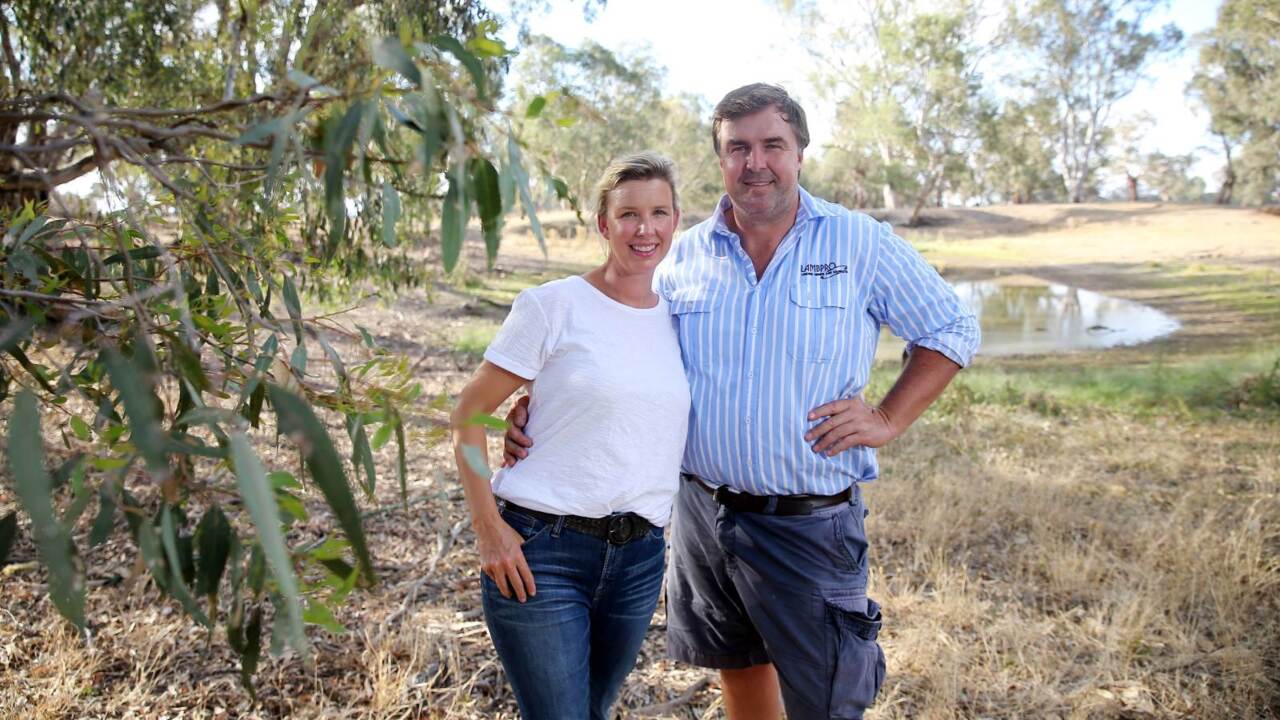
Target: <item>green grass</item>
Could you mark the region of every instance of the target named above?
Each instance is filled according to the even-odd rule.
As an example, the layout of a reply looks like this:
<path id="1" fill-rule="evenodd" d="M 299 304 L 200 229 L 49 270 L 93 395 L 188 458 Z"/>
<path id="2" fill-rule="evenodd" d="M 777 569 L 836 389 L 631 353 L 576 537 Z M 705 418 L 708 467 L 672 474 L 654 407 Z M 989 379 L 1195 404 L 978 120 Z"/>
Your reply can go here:
<path id="1" fill-rule="evenodd" d="M 943 414 L 957 413 L 973 403 L 1029 407 L 1045 415 L 1058 415 L 1066 411 L 1101 408 L 1145 415 L 1172 412 L 1182 415 L 1200 416 L 1221 413 L 1280 415 L 1280 353 L 1270 349 L 1223 356 L 1203 356 L 1174 363 L 1157 354 L 1145 365 L 1085 367 L 1065 363 L 1031 368 L 1018 368 L 999 365 L 979 365 L 962 372 L 935 406 Z M 893 363 L 881 363 L 867 392 L 872 399 L 882 397 L 897 374 Z"/>
<path id="2" fill-rule="evenodd" d="M 454 352 L 463 355 L 476 362 L 482 358 L 484 352 L 493 339 L 500 325 L 489 322 L 476 320 L 464 325 L 453 334 L 452 347 Z"/>
<path id="3" fill-rule="evenodd" d="M 462 287 L 468 292 L 476 296 L 496 303 L 509 304 L 513 302 L 516 295 L 525 288 L 542 284 L 562 276 L 561 274 L 532 272 L 505 272 L 482 275 L 478 274 L 468 274 L 462 282 Z"/>
<path id="4" fill-rule="evenodd" d="M 1190 286 L 1195 288 L 1203 299 L 1224 305 L 1246 315 L 1275 318 L 1280 315 L 1280 274 L 1270 269 L 1245 269 L 1229 266 L 1197 264 L 1176 269 L 1169 279 L 1170 287 Z"/>

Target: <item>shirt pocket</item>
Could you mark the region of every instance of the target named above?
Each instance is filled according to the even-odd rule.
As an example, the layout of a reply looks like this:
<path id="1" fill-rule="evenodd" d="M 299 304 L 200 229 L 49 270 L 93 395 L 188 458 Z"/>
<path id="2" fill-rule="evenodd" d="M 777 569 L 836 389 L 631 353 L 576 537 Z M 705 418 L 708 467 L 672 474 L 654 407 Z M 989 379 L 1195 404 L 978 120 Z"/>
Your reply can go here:
<path id="1" fill-rule="evenodd" d="M 675 318 L 682 358 L 686 368 L 709 367 L 716 355 L 716 346 L 721 340 L 715 324 L 719 315 L 718 310 L 724 299 L 723 293 L 713 288 L 701 288 L 696 291 L 679 293 L 669 301 L 670 313 Z"/>
<path id="2" fill-rule="evenodd" d="M 852 291 L 850 284 L 838 276 L 830 279 L 803 277 L 790 287 L 787 328 L 787 351 L 794 359 L 812 362 L 830 362 L 836 358 L 847 335 L 847 309 L 850 303 Z"/>

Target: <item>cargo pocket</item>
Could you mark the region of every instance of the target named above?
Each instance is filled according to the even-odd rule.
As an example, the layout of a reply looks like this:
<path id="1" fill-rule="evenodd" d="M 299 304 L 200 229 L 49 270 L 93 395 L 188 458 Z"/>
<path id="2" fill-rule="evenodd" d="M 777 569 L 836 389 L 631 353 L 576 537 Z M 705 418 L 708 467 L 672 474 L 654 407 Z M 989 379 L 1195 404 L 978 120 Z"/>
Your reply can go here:
<path id="1" fill-rule="evenodd" d="M 883 652 L 876 640 L 882 623 L 880 609 L 874 601 L 860 597 L 845 599 L 826 599 L 827 620 L 834 626 L 835 650 L 828 717 L 844 720 L 858 720 L 875 699 L 885 678 L 885 660 Z"/>

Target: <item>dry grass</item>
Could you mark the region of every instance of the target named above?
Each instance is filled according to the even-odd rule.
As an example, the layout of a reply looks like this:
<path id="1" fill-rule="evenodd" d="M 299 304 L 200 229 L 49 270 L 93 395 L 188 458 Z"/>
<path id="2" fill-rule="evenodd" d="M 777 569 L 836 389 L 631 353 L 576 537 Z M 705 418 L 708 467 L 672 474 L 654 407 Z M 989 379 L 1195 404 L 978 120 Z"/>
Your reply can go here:
<path id="1" fill-rule="evenodd" d="M 1280 418 L 1273 413 L 1241 416 L 1090 407 L 1048 411 L 1021 402 L 979 403 L 955 393 L 883 454 L 884 479 L 867 487 L 873 572 L 870 592 L 884 605 L 890 677 L 871 718 L 1280 718 Z M 515 705 L 480 618 L 472 535 L 458 525 L 465 513 L 446 449 L 413 443 L 409 508 L 405 511 L 386 482 L 365 522 L 382 580 L 375 590 L 354 594 L 337 618 L 352 630 L 339 637 L 313 627 L 314 661 L 308 668 L 292 655 L 263 658 L 256 704 L 238 686 L 238 668 L 219 628 L 212 640 L 139 574 L 124 534 L 89 552 L 91 645 L 71 635 L 44 596 L 44 577 L 25 538 L 0 578 L 0 718 L 515 718 Z M 351 318 L 410 359 L 429 393 L 460 388 L 472 360 L 450 349 L 461 320 L 501 320 L 502 307 L 472 301 L 456 285 L 437 293 L 435 305 L 406 294 L 388 308 L 367 307 Z M 618 705 L 622 717 L 716 718 L 723 715 L 714 674 L 665 660 L 662 607 Z M 482 279 L 487 284 L 566 269 L 591 258 L 593 240 L 580 232 L 561 266 L 533 254 L 527 237 L 511 242 L 502 273 Z M 319 497 L 309 497 L 312 522 L 297 532 L 319 533 L 332 524 Z M 1058 262 L 1062 273 L 1080 271 L 1067 259 L 1041 256 L 1035 262 Z M 1096 221 L 1074 230 L 1081 242 L 1103 228 Z M 0 514 L 17 502 L 0 484 Z M 1074 360 L 1039 359 L 1055 373 Z M 378 455 L 391 478 L 390 446 Z M 1126 351 L 1125 361 L 1148 362 L 1139 351 Z M 954 264 L 963 243 L 947 242 Z M 1189 356 L 1207 349 L 1194 344 L 1181 349 Z M 1010 271 L 1031 262 L 1021 255 Z"/>
<path id="2" fill-rule="evenodd" d="M 925 422 L 885 454 L 885 480 L 868 488 L 869 534 L 878 549 L 872 582 L 886 607 L 886 646 L 892 678 L 879 717 L 1271 717 L 1277 710 L 1280 692 L 1275 681 L 1280 665 L 1280 560 L 1280 429 L 1275 422 L 1166 420 L 1138 423 L 1120 414 L 1047 419 L 1028 409 L 974 405 Z"/>

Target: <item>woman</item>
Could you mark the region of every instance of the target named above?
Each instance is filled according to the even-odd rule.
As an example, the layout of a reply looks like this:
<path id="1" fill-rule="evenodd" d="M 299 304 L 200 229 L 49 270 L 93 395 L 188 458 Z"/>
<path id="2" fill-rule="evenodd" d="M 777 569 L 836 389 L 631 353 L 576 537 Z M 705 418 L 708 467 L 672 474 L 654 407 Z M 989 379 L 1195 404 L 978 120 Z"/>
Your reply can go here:
<path id="1" fill-rule="evenodd" d="M 592 271 L 522 291 L 476 372 L 462 392 L 452 417 L 455 456 L 472 518 L 482 570 L 482 598 L 487 624 L 524 718 L 533 720 L 605 719 L 640 648 L 658 598 L 664 563 L 663 531 L 676 490 L 691 401 L 678 345 L 665 302 L 651 290 L 654 270 L 669 249 L 679 218 L 673 163 L 647 151 L 611 163 L 599 184 L 596 223 L 607 244 L 607 260 Z M 540 451 L 512 468 L 500 469 L 489 484 L 484 431 L 472 418 L 492 412 L 525 382 L 535 388 L 526 433 L 535 440 Z"/>

